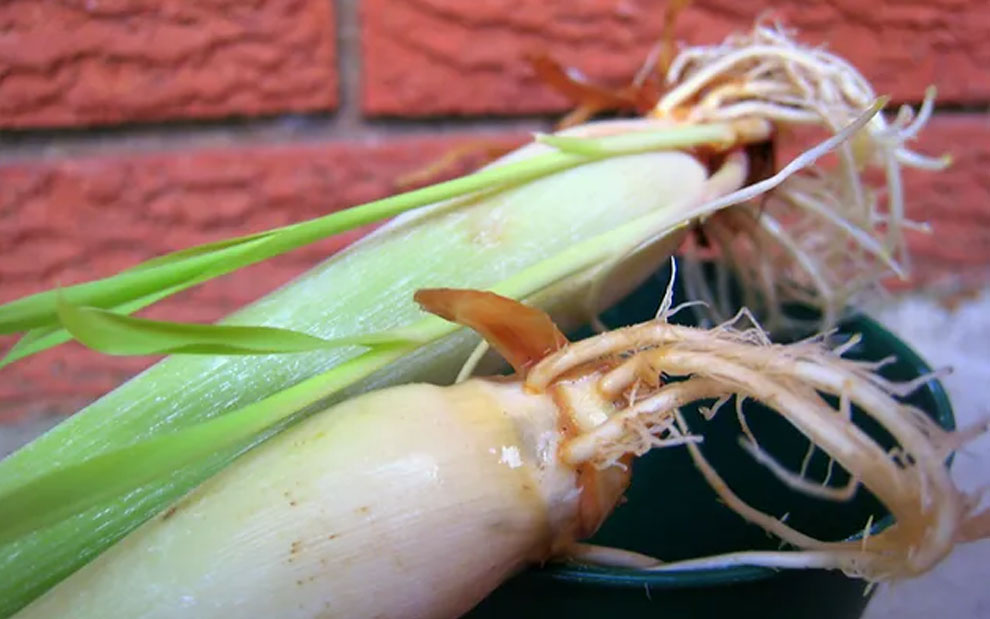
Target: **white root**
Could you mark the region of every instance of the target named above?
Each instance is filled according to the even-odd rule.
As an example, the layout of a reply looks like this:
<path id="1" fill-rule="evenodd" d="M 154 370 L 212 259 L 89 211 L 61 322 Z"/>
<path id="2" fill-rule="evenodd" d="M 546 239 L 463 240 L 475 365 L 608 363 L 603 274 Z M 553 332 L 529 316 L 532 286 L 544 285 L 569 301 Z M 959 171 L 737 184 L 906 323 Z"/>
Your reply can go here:
<path id="1" fill-rule="evenodd" d="M 467 358 L 456 376 L 454 383 L 458 384 L 467 380 L 471 377 L 490 347 L 487 341 L 482 339 Z"/>
<path id="2" fill-rule="evenodd" d="M 570 442 L 562 448 L 561 456 L 566 461 L 574 463 L 593 461 L 603 469 L 613 465 L 623 456 L 630 452 L 638 456 L 661 444 L 677 445 L 699 441 L 697 437 L 671 435 L 674 419 L 673 410 L 700 399 L 720 395 L 724 392 L 715 381 L 698 380 L 672 384 L 663 387 L 652 396 L 635 404 L 589 432 Z M 640 428 L 651 428 L 650 437 L 636 431 Z"/>
<path id="3" fill-rule="evenodd" d="M 801 153 L 771 176 L 748 185 L 742 184 L 750 170 L 748 160 L 742 151 L 729 152 L 720 168 L 706 181 L 703 194 L 696 200 L 696 204 L 679 212 L 679 218 L 684 221 L 720 215 L 735 216 L 734 209 L 721 210 L 763 198 L 780 188 L 787 186 L 788 180 L 815 166 L 818 160 L 854 138 L 875 119 L 882 102 L 875 101 L 850 119 L 847 124 L 836 128 L 833 135 Z M 606 327 L 597 317 L 597 309 L 605 280 L 618 265 L 630 255 L 668 235 L 670 231 L 665 228 L 600 267 L 593 280 L 586 304 L 586 309 L 596 330 L 602 332 Z M 763 263 L 760 274 L 771 317 L 782 316 L 775 286 L 775 281 L 787 281 L 794 278 L 776 278 L 770 263 L 770 252 L 761 247 L 756 253 L 757 261 Z M 723 277 L 721 294 L 711 294 L 698 268 L 695 273 L 688 272 L 687 284 L 701 293 L 701 300 L 713 308 L 727 303 L 727 277 Z M 737 142 L 743 143 L 766 137 L 765 120 L 750 119 L 752 123 L 736 122 Z M 827 317 L 831 317 L 833 308 L 829 303 Z M 722 247 L 731 248 L 731 242 L 722 242 Z M 814 266 L 813 260 L 809 258 L 803 262 Z"/>
<path id="4" fill-rule="evenodd" d="M 720 219 L 739 224 L 745 212 L 735 209 L 715 214 L 704 226 L 718 238 L 720 249 L 750 295 L 760 292 L 759 304 L 748 298 L 744 303 L 762 311 L 770 330 L 792 326 L 779 307 L 783 302 L 800 301 L 821 309 L 825 326 L 833 324 L 856 297 L 889 273 L 906 280 L 910 272 L 904 231 L 916 227 L 906 219 L 901 171 L 904 166 L 937 171 L 950 163 L 946 157 L 934 158 L 911 151 L 906 144 L 916 138 L 932 115 L 935 91 L 929 88 L 918 112 L 902 106 L 891 122 L 878 115 L 851 140 L 836 146 L 837 165 L 807 167 L 749 204 L 751 224 L 743 226 L 717 226 Z M 731 36 L 720 45 L 687 47 L 673 61 L 666 76 L 671 88 L 656 104 L 652 115 L 689 123 L 751 118 L 769 119 L 779 127 L 814 126 L 834 134 L 860 115 L 878 98 L 869 83 L 851 64 L 826 50 L 797 44 L 792 33 L 777 24 L 759 23 L 749 33 Z M 863 173 L 866 168 L 877 169 L 884 177 L 883 186 L 873 186 Z M 706 292 L 698 274 L 689 271 L 685 274 L 693 291 Z M 717 311 L 719 300 L 713 294 L 708 306 Z"/>
<path id="5" fill-rule="evenodd" d="M 539 391 L 573 369 L 611 359 L 614 368 L 599 379 L 599 391 L 613 400 L 629 389 L 638 390 L 627 406 L 598 426 L 562 445 L 561 456 L 574 466 L 586 461 L 605 469 L 629 454 L 639 455 L 657 446 L 684 445 L 718 497 L 736 512 L 800 550 L 792 552 L 744 553 L 691 562 L 690 567 L 725 565 L 740 561 L 779 567 L 828 567 L 876 581 L 910 577 L 930 569 L 959 542 L 990 534 L 987 512 L 973 513 L 978 501 L 954 487 L 944 463 L 946 455 L 987 427 L 972 428 L 962 435 L 941 429 L 921 411 L 895 399 L 905 389 L 876 377 L 869 365 L 842 358 L 819 337 L 787 345 L 771 345 L 758 325 L 742 331 L 734 327 L 740 317 L 709 330 L 669 324 L 663 311 L 657 320 L 575 343 L 536 364 L 527 377 L 527 387 Z M 830 459 L 824 482 L 813 482 L 801 473 L 789 472 L 759 445 L 737 407 L 744 434 L 741 445 L 774 475 L 799 492 L 833 501 L 848 501 L 861 486 L 878 498 L 895 517 L 893 526 L 860 541 L 823 541 L 789 526 L 781 519 L 753 508 L 734 492 L 702 454 L 701 437 L 691 433 L 679 409 L 690 402 L 713 397 L 718 403 L 709 410 L 710 417 L 731 396 L 756 400 L 784 417 Z M 887 450 L 852 422 L 853 405 L 880 424 L 897 442 L 895 450 Z M 685 379 L 657 386 L 649 393 L 641 393 L 644 373 Z M 838 487 L 829 484 L 836 464 L 849 473 L 850 480 Z M 839 403 L 833 407 L 822 394 L 834 395 Z"/>
<path id="6" fill-rule="evenodd" d="M 768 453 L 758 446 L 752 439 L 746 440 L 741 439 L 740 444 L 756 461 L 763 465 L 781 481 L 792 488 L 809 495 L 824 499 L 836 501 L 848 501 L 854 496 L 859 485 L 859 480 L 852 476 L 843 487 L 832 487 L 828 485 L 829 476 L 820 484 L 815 484 L 807 480 L 803 474 L 795 474 L 788 470 Z M 832 468 L 830 460 L 829 471 Z"/>

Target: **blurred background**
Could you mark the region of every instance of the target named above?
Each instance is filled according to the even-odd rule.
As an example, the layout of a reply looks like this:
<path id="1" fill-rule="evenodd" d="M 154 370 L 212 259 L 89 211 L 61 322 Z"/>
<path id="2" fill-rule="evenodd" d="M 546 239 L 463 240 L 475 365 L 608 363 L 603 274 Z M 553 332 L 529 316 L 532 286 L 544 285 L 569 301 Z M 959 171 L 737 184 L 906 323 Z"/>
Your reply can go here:
<path id="1" fill-rule="evenodd" d="M 106 275 L 169 250 L 297 221 L 396 192 L 408 186 L 410 175 L 457 147 L 514 143 L 548 127 L 571 106 L 536 77 L 526 57 L 543 53 L 605 84 L 622 85 L 634 74 L 661 31 L 664 2 L 639 0 L 2 0 L 0 15 L 0 303 L 49 287 Z M 824 44 L 848 58 L 894 103 L 917 103 L 930 83 L 939 88 L 938 110 L 917 148 L 930 154 L 951 153 L 956 163 L 944 174 L 911 172 L 907 179 L 910 216 L 932 223 L 933 235 L 913 234 L 914 279 L 891 284 L 892 295 L 874 300 L 869 308 L 935 365 L 954 365 L 958 371 L 946 381 L 961 422 L 990 416 L 983 394 L 990 374 L 990 48 L 990 11 L 983 0 L 778 0 L 697 0 L 678 20 L 678 38 L 691 43 L 716 42 L 770 8 L 811 43 Z M 106 357 L 68 344 L 0 370 L 0 456 L 149 365 L 155 359 Z M 990 617 L 990 595 L 984 590 L 990 557 L 985 544 L 968 549 L 927 580 L 882 590 L 869 609 L 868 617 Z M 171 320 L 211 321 L 271 290 L 357 236 L 352 235 L 311 246 L 167 300 L 143 315 Z M 956 474 L 969 484 L 989 481 L 986 439 L 957 459 Z M 0 337 L 0 352 L 14 342 Z"/>

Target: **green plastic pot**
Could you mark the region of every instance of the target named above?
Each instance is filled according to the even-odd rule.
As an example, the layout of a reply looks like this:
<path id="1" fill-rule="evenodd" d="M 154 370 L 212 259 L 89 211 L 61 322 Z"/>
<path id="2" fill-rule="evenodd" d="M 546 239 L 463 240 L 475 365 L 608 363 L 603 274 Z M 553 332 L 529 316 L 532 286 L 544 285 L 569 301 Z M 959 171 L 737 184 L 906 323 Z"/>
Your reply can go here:
<path id="1" fill-rule="evenodd" d="M 501 587 L 467 615 L 473 619 L 565 616 L 572 619 L 589 617 L 770 618 L 849 619 L 861 616 L 869 599 L 865 582 L 826 570 L 777 570 L 748 566 L 692 571 L 651 572 L 629 569 L 556 564 L 524 572 Z M 635 463 L 633 481 L 624 502 L 616 510 L 590 542 L 638 551 L 669 561 L 740 550 L 778 550 L 780 542 L 744 520 L 718 501 L 683 449 L 673 448 L 653 451 Z M 684 410 L 693 431 L 704 435 L 703 452 L 730 485 L 745 500 L 769 513 L 788 517 L 788 522 L 823 539 L 846 539 L 860 534 L 872 516 L 877 531 L 890 521 L 884 509 L 869 493 L 861 489 L 851 502 L 837 503 L 807 497 L 787 488 L 742 450 L 738 442 L 741 431 L 729 407 L 709 423 L 702 420 L 695 409 Z M 875 361 L 893 354 L 898 360 L 882 369 L 884 377 L 902 382 L 931 371 L 921 358 L 905 344 L 868 317 L 857 316 L 842 323 L 838 337 L 861 333 L 863 341 L 847 356 Z M 777 414 L 749 401 L 744 405 L 748 422 L 761 444 L 792 470 L 798 470 L 809 443 Z M 653 315 L 668 277 L 663 271 L 603 317 L 611 327 L 649 320 Z M 939 382 L 932 380 L 906 399 L 947 428 L 955 427 L 950 403 Z M 827 462 L 819 451 L 811 463 L 811 474 L 822 480 Z M 860 424 L 883 442 L 890 442 L 881 429 L 859 416 Z M 683 311 L 674 321 L 691 323 L 690 309 Z"/>

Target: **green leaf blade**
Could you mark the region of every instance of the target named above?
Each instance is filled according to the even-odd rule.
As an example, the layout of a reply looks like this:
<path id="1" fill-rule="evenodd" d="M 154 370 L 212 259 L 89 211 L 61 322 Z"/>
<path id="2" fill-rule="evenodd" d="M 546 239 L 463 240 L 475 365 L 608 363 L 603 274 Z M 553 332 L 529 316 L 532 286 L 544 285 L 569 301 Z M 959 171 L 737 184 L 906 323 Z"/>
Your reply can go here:
<path id="1" fill-rule="evenodd" d="M 194 258 L 205 256 L 220 251 L 251 243 L 257 240 L 275 235 L 274 229 L 263 232 L 241 236 L 203 244 L 175 251 L 153 258 L 127 269 L 122 272 L 133 272 L 180 262 Z"/>
<path id="2" fill-rule="evenodd" d="M 264 245 L 272 238 L 265 236 L 206 254 L 191 257 L 146 268 L 135 268 L 104 279 L 81 283 L 60 289 L 63 294 L 71 294 L 74 303 L 102 308 L 110 308 L 131 303 L 143 298 L 153 297 L 162 298 L 159 294 L 164 290 L 171 294 L 249 263 L 269 257 L 264 250 Z M 0 306 L 0 334 L 55 326 L 57 322 L 56 299 L 58 291 L 50 290 L 21 298 Z"/>
<path id="3" fill-rule="evenodd" d="M 62 327 L 51 326 L 38 328 L 28 332 L 14 345 L 0 361 L 0 369 L 15 362 L 72 340 L 72 335 Z M 141 309 L 171 295 L 187 287 L 183 285 L 175 288 L 168 288 L 115 307 L 113 311 L 119 314 L 126 315 Z M 188 284 L 193 286 L 195 281 Z"/>
<path id="4" fill-rule="evenodd" d="M 17 361 L 71 340 L 71 335 L 63 329 L 55 327 L 40 327 L 27 332 L 11 347 L 0 361 L 0 369 Z"/>
<path id="5" fill-rule="evenodd" d="M 297 353 L 350 345 L 371 346 L 386 344 L 412 343 L 397 333 L 383 333 L 326 339 L 289 329 L 260 326 L 213 325 L 164 321 L 135 318 L 96 308 L 75 306 L 62 295 L 57 299 L 57 311 L 60 322 L 70 335 L 88 347 L 107 354 L 124 356 L 129 355 L 199 354 L 214 355 Z"/>

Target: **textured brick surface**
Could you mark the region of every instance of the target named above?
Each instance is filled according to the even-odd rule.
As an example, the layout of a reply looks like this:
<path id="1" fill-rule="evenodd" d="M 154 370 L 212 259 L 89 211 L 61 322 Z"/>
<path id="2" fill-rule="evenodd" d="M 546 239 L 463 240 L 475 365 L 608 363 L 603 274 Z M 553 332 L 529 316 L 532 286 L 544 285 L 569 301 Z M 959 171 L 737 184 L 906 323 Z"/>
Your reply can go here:
<path id="1" fill-rule="evenodd" d="M 961 276 L 983 276 L 982 281 L 986 283 L 985 275 L 990 275 L 990 115 L 954 115 L 949 117 L 936 118 L 919 143 L 919 149 L 933 154 L 950 153 L 954 158 L 954 164 L 947 170 L 939 173 L 907 172 L 906 192 L 910 214 L 915 220 L 931 222 L 933 234 L 911 233 L 909 237 L 915 262 L 915 284 L 928 284 Z"/>
<path id="2" fill-rule="evenodd" d="M 147 258 L 185 246 L 299 221 L 396 192 L 397 180 L 443 154 L 459 139 L 403 139 L 380 145 L 341 144 L 169 153 L 0 166 L 0 241 L 0 301 L 5 301 L 49 287 L 107 275 Z M 0 422 L 47 413 L 69 414 L 150 363 L 152 359 L 105 357 L 70 344 L 0 370 Z M 186 292 L 149 309 L 147 316 L 168 320 L 211 321 L 260 296 L 299 273 L 360 234 L 356 232 L 315 244 Z M 0 337 L 0 350 L 5 350 L 14 339 Z"/>
<path id="3" fill-rule="evenodd" d="M 332 109 L 336 101 L 334 28 L 330 0 L 199 0 L 195 2 L 147 0 L 5 0 L 0 3 L 0 127 L 34 127 L 73 126 L 168 119 L 260 115 L 287 111 Z"/>
<path id="4" fill-rule="evenodd" d="M 623 84 L 633 74 L 661 30 L 663 3 L 655 0 L 487 0 L 479 3 L 456 0 L 366 0 L 362 3 L 363 105 L 369 114 L 408 116 L 452 114 L 514 114 L 564 110 L 566 102 L 537 81 L 524 61 L 527 53 L 541 50 L 605 83 Z M 748 27 L 756 16 L 770 5 L 790 24 L 801 29 L 805 41 L 828 44 L 855 62 L 880 90 L 904 101 L 918 100 L 927 84 L 937 84 L 943 101 L 969 102 L 986 100 L 990 94 L 986 68 L 990 62 L 990 13 L 984 0 L 936 0 L 929 2 L 834 0 L 781 0 L 772 4 L 759 0 L 698 0 L 679 20 L 678 38 L 695 43 L 715 43 L 732 30 Z"/>

